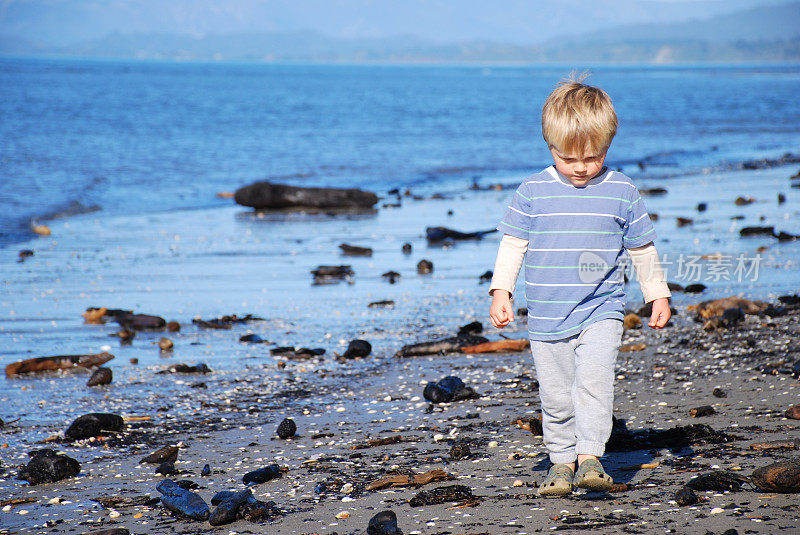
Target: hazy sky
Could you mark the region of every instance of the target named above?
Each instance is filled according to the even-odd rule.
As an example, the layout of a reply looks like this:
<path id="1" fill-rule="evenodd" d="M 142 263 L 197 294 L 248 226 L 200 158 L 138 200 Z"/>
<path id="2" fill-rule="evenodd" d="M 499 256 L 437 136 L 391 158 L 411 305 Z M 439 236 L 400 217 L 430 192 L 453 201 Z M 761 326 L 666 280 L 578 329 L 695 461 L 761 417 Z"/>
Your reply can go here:
<path id="1" fill-rule="evenodd" d="M 413 35 L 429 41 L 448 42 L 482 39 L 519 43 L 535 43 L 560 35 L 574 35 L 612 25 L 659 21 L 664 22 L 703 18 L 768 3 L 784 3 L 785 0 L 78 0 L 0 0 L 0 35 L 19 37 L 36 42 L 59 45 L 100 37 L 112 32 L 131 33 L 175 33 L 195 35 L 285 31 L 309 29 L 334 37 L 356 38 Z"/>

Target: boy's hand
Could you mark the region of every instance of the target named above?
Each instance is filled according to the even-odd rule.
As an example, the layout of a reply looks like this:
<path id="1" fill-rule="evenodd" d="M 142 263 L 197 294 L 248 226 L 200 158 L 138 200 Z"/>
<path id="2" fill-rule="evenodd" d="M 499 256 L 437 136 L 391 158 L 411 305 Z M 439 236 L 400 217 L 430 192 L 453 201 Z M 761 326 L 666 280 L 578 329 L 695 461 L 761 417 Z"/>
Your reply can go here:
<path id="1" fill-rule="evenodd" d="M 652 303 L 652 308 L 651 317 L 648 325 L 655 329 L 659 329 L 663 328 L 671 317 L 671 313 L 668 298 L 664 297 L 664 298 L 655 299 Z"/>
<path id="2" fill-rule="evenodd" d="M 512 307 L 510 300 L 510 295 L 508 291 L 498 289 L 493 291 L 492 295 L 493 295 L 492 303 L 490 307 L 490 320 L 493 326 L 497 328 L 502 328 L 513 322 L 514 318 Z"/>

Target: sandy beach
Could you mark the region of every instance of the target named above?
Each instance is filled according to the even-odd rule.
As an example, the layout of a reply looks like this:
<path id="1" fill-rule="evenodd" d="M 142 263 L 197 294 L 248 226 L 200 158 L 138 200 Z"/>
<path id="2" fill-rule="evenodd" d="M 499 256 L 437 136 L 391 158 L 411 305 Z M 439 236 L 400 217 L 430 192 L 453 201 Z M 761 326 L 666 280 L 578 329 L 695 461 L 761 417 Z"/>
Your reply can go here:
<path id="1" fill-rule="evenodd" d="M 647 198 L 648 210 L 658 214 L 659 252 L 674 262 L 681 255 L 712 255 L 701 262 L 706 268 L 716 257 L 760 256 L 758 277 L 685 280 L 667 278 L 683 285 L 698 281 L 709 287 L 701 294 L 674 293 L 675 317 L 665 330 L 628 329 L 622 343 L 645 346 L 619 355 L 615 414 L 631 431 L 703 424 L 718 433 L 711 438 L 606 453 L 608 471 L 624 487 L 607 494 L 579 492 L 566 499 L 543 499 L 535 493 L 548 465 L 540 438 L 514 424 L 539 413 L 537 385 L 530 352 L 469 355 L 461 353 L 409 358 L 393 356 L 403 345 L 455 335 L 460 326 L 479 320 L 488 339 L 499 340 L 501 331 L 487 327 L 488 287 L 478 277 L 492 268 L 498 235 L 442 246 L 425 243 L 424 227 L 441 225 L 469 232 L 495 227 L 511 191 L 453 189 L 419 200 L 384 196 L 375 215 L 259 215 L 236 206 L 107 217 L 92 213 L 48 222 L 53 235 L 3 248 L 0 326 L 5 363 L 35 356 L 111 352 L 112 384 L 100 387 L 85 387 L 88 373 L 64 372 L 5 379 L 1 389 L 0 501 L 8 500 L 0 512 L 0 533 L 83 533 L 120 526 L 134 533 L 366 533 L 368 519 L 381 510 L 392 509 L 404 534 L 521 533 L 588 530 L 599 533 L 767 533 L 790 532 L 798 525 L 797 494 L 763 493 L 745 482 L 738 491 L 697 491 L 697 505 L 677 506 L 674 496 L 692 477 L 721 470 L 749 477 L 755 469 L 797 454 L 791 449 L 752 451 L 750 444 L 799 437 L 797 420 L 786 419 L 784 411 L 800 401 L 798 376 L 759 367 L 780 363 L 789 370 L 798 358 L 799 309 L 777 299 L 797 292 L 799 241 L 781 243 L 770 237 L 739 238 L 739 230 L 746 225 L 769 225 L 797 235 L 800 190 L 788 187 L 795 165 L 765 169 L 722 172 L 658 181 L 637 180 L 639 187 L 665 187 L 668 193 Z M 156 466 L 138 460 L 166 444 L 180 446 L 174 479 L 192 479 L 207 503 L 217 491 L 243 489 L 242 475 L 275 462 L 287 471 L 280 478 L 251 487 L 256 499 L 274 502 L 283 513 L 269 520 L 240 520 L 216 528 L 172 514 L 159 504 L 102 506 L 94 497 L 158 497 Z M 783 307 L 782 315 L 747 315 L 735 325 L 708 333 L 687 306 L 733 294 Z M 117 324 L 84 325 L 81 312 L 99 306 L 128 309 L 181 323 L 181 332 L 138 332 L 130 345 L 120 345 Z M 49 446 L 80 461 L 79 476 L 33 487 L 14 478 L 31 450 Z M 92 411 L 144 418 L 101 440 L 64 441 L 62 434 L 72 420 Z M 424 384 L 454 374 L 478 392 L 480 398 L 435 406 L 422 399 Z M 436 469 L 444 470 L 453 478 L 416 487 L 365 490 L 369 483 L 391 474 L 419 474 Z M 408 501 L 420 491 L 456 484 L 468 486 L 475 500 L 412 507 Z M 310 272 L 315 266 L 349 264 L 355 273 L 351 282 L 313 286 Z M 249 313 L 264 319 L 221 330 L 200 329 L 191 320 Z M 297 360 L 269 353 L 279 345 L 326 349 L 320 357 Z M 337 360 L 352 339 L 366 339 L 372 344 L 372 355 L 359 360 Z M 178 363 L 209 365 L 210 374 L 156 373 Z M 342 257 L 337 245 L 346 243 L 374 248 L 372 257 Z M 297 423 L 297 436 L 286 441 L 275 436 L 278 424 L 288 416 Z M 468 444 L 471 455 L 456 461 L 450 456 L 453 444 Z M 519 318 L 502 336 L 524 338 L 524 321 Z M 629 309 L 639 309 L 641 298 L 635 282 L 629 285 Z M 415 265 L 424 258 L 434 263 L 434 273 L 419 276 Z M 715 414 L 693 418 L 689 409 L 711 404 Z M 251 332 L 270 343 L 245 345 L 238 339 Z M 172 352 L 161 352 L 156 344 L 164 336 L 175 342 Z M 397 436 L 396 442 L 360 448 L 370 440 Z M 35 254 L 18 264 L 17 250 L 32 249 Z M 394 285 L 381 276 L 391 269 L 401 274 Z M 738 207 L 733 200 L 745 193 L 755 202 Z M 692 225 L 677 227 L 678 216 L 694 218 Z M 389 307 L 367 306 L 382 299 L 395 302 Z M 705 213 L 694 210 L 701 200 L 710 203 Z M 496 180 L 514 188 L 512 177 Z M 411 255 L 400 249 L 408 241 Z"/>

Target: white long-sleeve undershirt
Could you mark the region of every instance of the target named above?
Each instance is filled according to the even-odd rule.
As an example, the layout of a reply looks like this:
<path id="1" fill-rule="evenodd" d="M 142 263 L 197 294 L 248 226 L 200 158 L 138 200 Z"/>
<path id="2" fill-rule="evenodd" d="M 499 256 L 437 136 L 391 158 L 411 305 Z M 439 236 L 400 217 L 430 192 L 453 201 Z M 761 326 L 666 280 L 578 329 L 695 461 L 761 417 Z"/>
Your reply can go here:
<path id="1" fill-rule="evenodd" d="M 656 299 L 671 296 L 671 292 L 667 286 L 664 273 L 659 261 L 656 247 L 652 242 L 642 247 L 631 249 L 626 249 L 630 256 L 645 302 L 650 302 Z M 495 290 L 505 290 L 513 294 L 518 276 L 528 247 L 528 240 L 519 238 L 506 234 L 501 238 L 489 293 Z"/>

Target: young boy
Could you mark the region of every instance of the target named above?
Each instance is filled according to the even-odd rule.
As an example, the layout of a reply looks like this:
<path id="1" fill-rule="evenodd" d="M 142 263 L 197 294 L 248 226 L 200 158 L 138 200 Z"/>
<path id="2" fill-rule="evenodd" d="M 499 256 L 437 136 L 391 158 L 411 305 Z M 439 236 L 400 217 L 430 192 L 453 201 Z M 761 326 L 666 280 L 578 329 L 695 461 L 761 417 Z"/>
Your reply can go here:
<path id="1" fill-rule="evenodd" d="M 614 368 L 623 330 L 625 297 L 622 260 L 624 249 L 630 254 L 646 302 L 652 302 L 651 328 L 662 329 L 670 318 L 668 290 L 653 242 L 656 234 L 638 191 L 627 176 L 604 167 L 605 156 L 617 129 L 617 119 L 611 100 L 603 90 L 571 79 L 558 85 L 546 100 L 542 115 L 542 130 L 555 164 L 521 182 L 498 228 L 503 232 L 491 287 L 490 320 L 495 327 L 502 328 L 514 320 L 510 298 L 524 257 L 529 336 L 540 389 L 543 420 L 543 437 L 552 465 L 539 491 L 542 496 L 562 496 L 570 494 L 574 486 L 594 490 L 607 490 L 614 484 L 599 461 L 611 432 Z"/>

